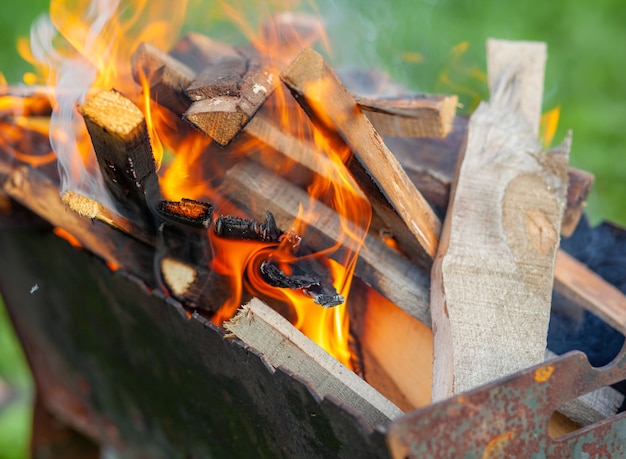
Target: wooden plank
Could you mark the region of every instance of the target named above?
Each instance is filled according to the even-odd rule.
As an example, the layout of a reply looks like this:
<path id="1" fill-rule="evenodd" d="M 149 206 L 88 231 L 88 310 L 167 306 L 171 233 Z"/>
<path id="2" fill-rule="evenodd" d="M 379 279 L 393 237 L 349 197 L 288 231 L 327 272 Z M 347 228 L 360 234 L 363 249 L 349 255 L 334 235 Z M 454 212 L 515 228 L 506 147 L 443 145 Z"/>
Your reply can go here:
<path id="1" fill-rule="evenodd" d="M 360 230 L 352 227 L 351 222 L 341 222 L 338 215 L 330 208 L 318 201 L 313 200 L 303 191 L 280 177 L 271 173 L 256 163 L 249 161 L 242 161 L 227 171 L 219 192 L 244 211 L 253 216 L 268 210 L 273 214 L 279 228 L 290 228 L 299 213 L 300 207 L 303 202 L 310 211 L 301 216 L 305 228 L 301 235 L 303 245 L 315 251 L 325 250 L 336 245 L 343 238 L 344 230 L 342 224 L 357 235 Z M 359 255 L 355 269 L 356 276 L 406 312 L 426 324 L 430 326 L 429 295 L 428 275 L 406 258 L 378 239 L 368 234 Z M 348 248 L 342 245 L 327 256 L 340 262 L 345 258 Z"/>
<path id="2" fill-rule="evenodd" d="M 317 394 L 322 398 L 332 396 L 358 412 L 373 426 L 386 426 L 394 419 L 402 414 L 401 410 L 386 399 L 359 377 L 298 330 L 288 321 L 260 300 L 254 297 L 233 319 L 224 323 L 224 327 L 248 345 L 259 350 L 273 367 L 283 367 L 308 381 Z"/>
<path id="3" fill-rule="evenodd" d="M 436 250 L 440 228 L 440 221 L 424 198 L 411 182 L 402 168 L 358 107 L 355 100 L 342 84 L 321 55 L 311 49 L 305 49 L 281 75 L 281 79 L 289 88 L 296 99 L 318 127 L 341 138 L 354 153 L 356 160 L 350 161 L 350 168 L 372 202 L 374 206 L 390 204 L 400 216 L 419 243 L 422 250 L 421 257 L 425 266 L 430 266 Z"/>
<path id="4" fill-rule="evenodd" d="M 119 207 L 139 218 L 145 226 L 150 226 L 152 222 L 151 208 L 160 197 L 160 191 L 152 149 L 145 118 L 140 109 L 131 101 L 116 90 L 101 91 L 78 107 L 87 127 L 105 183 Z"/>
<path id="5" fill-rule="evenodd" d="M 537 79 L 543 77 L 543 67 L 536 64 L 545 61 L 546 47 L 543 43 L 490 41 L 488 45 L 488 60 L 499 59 L 504 61 L 490 64 L 491 100 L 480 105 L 470 119 L 466 148 L 461 156 L 441 239 L 431 278 L 431 309 L 435 339 L 433 399 L 438 400 L 469 389 L 543 361 L 550 313 L 554 261 L 557 251 L 567 183 L 566 170 L 570 139 L 556 149 L 543 154 L 536 136 L 536 126 L 531 126 L 539 117 L 520 106 L 540 108 L 541 91 L 535 92 Z"/>
<path id="6" fill-rule="evenodd" d="M 554 283 L 554 289 L 565 297 L 591 312 L 621 333 L 626 335 L 626 295 L 580 262 L 562 250 L 557 253 Z"/>
<path id="7" fill-rule="evenodd" d="M 409 98 L 397 98 L 377 99 L 355 96 L 356 103 L 375 128 L 379 135 L 393 137 L 414 137 L 445 138 L 451 130 L 459 98 L 455 95 L 440 96 L 436 95 L 426 95 Z"/>

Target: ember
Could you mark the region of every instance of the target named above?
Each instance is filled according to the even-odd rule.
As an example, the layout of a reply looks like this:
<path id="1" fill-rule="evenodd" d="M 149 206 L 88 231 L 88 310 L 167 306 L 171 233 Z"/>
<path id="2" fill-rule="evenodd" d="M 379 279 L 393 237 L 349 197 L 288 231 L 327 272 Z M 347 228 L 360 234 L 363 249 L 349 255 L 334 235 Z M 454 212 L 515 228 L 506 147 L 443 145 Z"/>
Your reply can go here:
<path id="1" fill-rule="evenodd" d="M 283 440 L 289 453 L 329 453 L 328 437 L 351 453 L 390 454 L 378 429 L 389 429 L 392 453 L 403 457 L 416 454 L 408 437 L 424 419 L 408 411 L 424 407 L 434 417 L 431 400 L 449 398 L 462 406 L 446 416 L 469 411 L 462 398 L 466 392 L 475 398 L 499 390 L 493 380 L 511 374 L 510 384 L 532 390 L 553 384 L 553 370 L 572 365 L 582 377 L 594 371 L 571 357 L 543 366 L 553 291 L 564 298 L 561 315 L 583 307 L 622 333 L 626 297 L 559 249 L 559 239 L 575 231 L 594 176 L 567 166 L 571 137 L 559 147 L 544 153 L 539 139 L 545 44 L 488 41 L 490 96 L 469 119 L 456 115 L 457 95 L 415 95 L 394 85 L 379 98 L 380 82 L 371 88 L 336 71 L 319 50 L 328 44 L 320 20 L 305 14 L 278 13 L 263 19 L 257 30 L 223 5 L 245 31 L 250 43 L 234 46 L 195 32 L 178 39 L 184 9 L 178 3 L 144 11 L 144 2 L 131 2 L 131 15 L 119 6 L 57 1 L 33 33 L 36 55 L 45 57 L 48 86 L 6 87 L 0 101 L 0 126 L 7 134 L 0 143 L 0 176 L 3 192 L 11 198 L 2 217 L 19 203 L 54 227 L 54 234 L 81 248 L 70 257 L 88 273 L 74 283 L 100 292 L 86 318 L 97 325 L 99 316 L 110 317 L 112 339 L 128 344 L 121 353 L 107 354 L 106 364 L 72 369 L 87 379 L 93 392 L 119 360 L 133 387 L 95 402 L 63 386 L 73 376 L 61 375 L 59 386 L 44 387 L 55 365 L 33 368 L 50 409 L 72 420 L 81 409 L 90 421 L 84 430 L 101 443 L 147 453 L 119 430 L 120 419 L 132 420 L 128 431 L 153 434 L 151 413 L 164 445 L 192 455 L 221 451 L 242 424 L 255 445 L 275 453 Z M 556 396 L 530 416 L 541 418 L 536 429 L 523 431 L 506 415 L 505 449 L 529 433 L 551 445 L 544 426 L 572 431 L 570 420 L 586 425 L 615 413 L 571 388 L 567 401 Z M 135 377 L 149 365 L 148 376 L 179 404 L 177 386 L 181 386 L 181 409 L 153 408 Z M 600 373 L 597 384 L 583 383 L 586 392 L 602 389 L 614 401 L 624 397 L 608 386 L 625 378 L 617 363 Z M 0 235 L 13 261 L 31 244 L 29 235 Z M 50 306 L 69 323 L 80 306 L 75 298 L 62 298 Z M 87 362 L 91 352 L 104 352 L 81 334 L 70 346 Z M 37 254 L 23 262 L 39 273 L 41 264 L 57 273 L 59 260 Z M 206 423 L 211 445 L 195 443 L 207 406 L 218 407 Z M 559 111 L 544 119 L 543 141 L 554 134 Z M 187 394 L 205 391 L 208 401 L 188 407 Z M 191 420 L 193 435 L 181 442 L 178 428 Z M 16 312 L 16 322 L 28 341 L 30 323 Z M 164 357 L 162 365 L 141 354 L 145 346 Z M 109 412 L 108 401 L 120 397 L 123 414 Z M 2 285 L 9 306 L 21 295 Z M 45 321 L 33 319 L 34 330 L 47 336 Z M 68 406 L 54 402 L 55 390 L 63 393 Z M 110 416 L 118 425 L 98 432 Z M 578 417 L 592 404 L 595 418 Z M 288 433 L 291 421 L 306 433 Z M 49 250 L 60 254 L 64 248 L 55 241 Z M 33 295 L 37 311 L 46 304 Z M 512 401 L 516 416 L 525 411 Z M 99 259 L 82 259 L 85 251 Z M 42 280 L 36 289 L 51 289 Z M 126 340 L 137 334 L 144 342 Z M 233 416 L 223 425 L 221 414 Z"/>

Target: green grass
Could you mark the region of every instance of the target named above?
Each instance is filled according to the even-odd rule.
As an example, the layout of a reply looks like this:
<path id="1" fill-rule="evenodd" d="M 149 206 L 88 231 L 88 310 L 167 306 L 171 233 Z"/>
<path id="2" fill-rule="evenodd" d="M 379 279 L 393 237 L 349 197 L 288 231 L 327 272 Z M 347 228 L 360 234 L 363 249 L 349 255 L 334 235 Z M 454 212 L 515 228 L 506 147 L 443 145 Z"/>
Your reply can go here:
<path id="1" fill-rule="evenodd" d="M 561 119 L 556 141 L 562 139 L 568 129 L 575 131 L 570 163 L 595 174 L 596 182 L 589 201 L 588 212 L 594 222 L 606 219 L 626 225 L 626 209 L 622 203 L 626 192 L 626 131 L 623 126 L 626 121 L 626 6 L 622 0 L 588 2 L 534 0 L 518 2 L 456 0 L 387 1 L 365 0 L 352 2 L 333 0 L 321 0 L 317 5 L 325 16 L 333 51 L 331 58 L 335 65 L 350 64 L 385 68 L 394 77 L 412 89 L 429 92 L 459 93 L 467 111 L 476 105 L 477 97 L 486 97 L 487 93 L 483 78 L 485 63 L 484 43 L 488 37 L 546 41 L 549 49 L 544 100 L 545 110 L 561 105 Z M 8 409 L 0 412 L 0 457 L 23 457 L 29 418 L 28 409 L 29 377 L 5 316 L 0 313 L 0 376 L 25 395 Z M 17 36 L 28 36 L 31 21 L 47 10 L 48 0 L 22 0 L 18 2 L 3 2 L 0 8 L 0 69 L 11 83 L 19 82 L 24 72 L 31 69 L 15 52 Z M 192 5 L 185 30 L 197 30 L 227 41 L 238 35 L 219 13 L 215 1 L 189 0 Z M 455 53 L 461 43 L 469 44 L 465 53 Z M 253 1 L 243 0 L 248 6 L 243 11 L 253 11 Z M 6 456 L 4 451 L 14 452 L 14 456 Z M 450 83 L 441 77 L 448 74 Z"/>

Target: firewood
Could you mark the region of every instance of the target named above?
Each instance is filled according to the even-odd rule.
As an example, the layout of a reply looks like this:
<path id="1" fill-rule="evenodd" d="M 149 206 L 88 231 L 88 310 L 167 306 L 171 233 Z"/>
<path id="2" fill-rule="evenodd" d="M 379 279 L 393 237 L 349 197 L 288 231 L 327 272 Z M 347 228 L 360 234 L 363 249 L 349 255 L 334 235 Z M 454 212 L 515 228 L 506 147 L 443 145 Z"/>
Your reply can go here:
<path id="1" fill-rule="evenodd" d="M 330 208 L 318 201 L 311 202 L 307 193 L 280 177 L 271 173 L 259 165 L 249 160 L 240 162 L 228 171 L 220 188 L 220 193 L 246 212 L 253 215 L 259 209 L 269 209 L 275 217 L 278 228 L 290 228 L 299 213 L 300 204 L 304 202 L 311 211 L 302 217 L 307 229 L 301 234 L 303 245 L 316 252 L 333 246 L 342 238 L 343 231 L 338 215 Z M 383 296 L 425 324 L 430 325 L 428 278 L 427 274 L 401 255 L 375 237 L 367 234 L 355 268 L 355 275 L 375 289 Z M 347 248 L 343 245 L 328 256 L 340 262 L 346 255 Z M 352 228 L 351 231 L 358 235 L 359 228 Z M 343 222 L 350 228 L 354 224 Z"/>
<path id="2" fill-rule="evenodd" d="M 196 74 L 191 68 L 150 44 L 142 42 L 133 55 L 131 61 L 133 77 L 136 82 L 143 86 L 145 79 L 149 88 L 151 98 L 161 105 L 181 116 L 187 110 L 191 102 L 185 90 L 192 82 Z"/>
<path id="3" fill-rule="evenodd" d="M 433 382 L 433 399 L 438 400 L 469 389 L 543 361 L 550 313 L 554 261 L 558 247 L 560 224 L 565 206 L 570 138 L 560 147 L 544 154 L 536 139 L 538 116 L 532 109 L 539 110 L 543 92 L 541 84 L 546 56 L 545 44 L 488 40 L 489 79 L 492 90 L 490 102 L 481 104 L 470 119 L 466 148 L 460 157 L 457 175 L 431 279 L 431 310 L 435 335 L 435 352 Z"/>
<path id="4" fill-rule="evenodd" d="M 429 267 L 435 254 L 440 227 L 440 221 L 424 198 L 411 182 L 402 168 L 358 107 L 353 97 L 345 88 L 321 55 L 310 49 L 305 49 L 281 75 L 281 79 L 289 88 L 296 99 L 318 127 L 341 138 L 352 149 L 356 160 L 350 161 L 350 169 L 372 202 L 372 206 L 393 206 L 418 242 L 421 248 L 420 258 L 425 266 Z"/>
<path id="5" fill-rule="evenodd" d="M 99 224 L 81 216 L 67 208 L 59 195 L 58 186 L 36 170 L 26 166 L 22 166 L 14 170 L 4 184 L 3 189 L 8 195 L 54 226 L 62 229 L 74 236 L 84 247 L 110 264 L 134 274 L 149 284 L 153 284 L 153 271 L 152 267 L 153 253 L 153 248 L 113 229 L 108 224 Z"/>
<path id="6" fill-rule="evenodd" d="M 453 124 L 453 129 L 445 139 L 426 138 L 422 139 L 400 138 L 385 138 L 385 142 L 401 164 L 412 181 L 424 196 L 432 205 L 444 210 L 448 204 L 450 187 L 458 154 L 463 145 L 467 127 L 467 120 L 462 117 L 456 117 Z M 561 234 L 566 237 L 570 236 L 576 228 L 581 216 L 594 179 L 593 175 L 588 172 L 568 166 L 568 181 L 567 206 L 561 226 Z"/>
<path id="7" fill-rule="evenodd" d="M 554 290 L 569 300 L 581 306 L 594 314 L 621 333 L 626 335 L 626 295 L 563 250 L 559 250 L 556 259 L 554 286 Z"/>
<path id="8" fill-rule="evenodd" d="M 224 324 L 225 328 L 242 341 L 261 352 L 267 361 L 274 367 L 283 367 L 310 382 L 312 388 L 321 398 L 331 396 L 339 400 L 358 412 L 373 426 L 386 426 L 403 412 L 364 381 L 299 331 L 278 313 L 258 299 L 253 298 L 234 318 Z"/>
<path id="9" fill-rule="evenodd" d="M 354 96 L 357 104 L 375 128 L 379 135 L 393 137 L 416 137 L 445 138 L 451 130 L 459 98 L 455 95 L 445 96 L 428 96 L 417 96 L 413 98 L 377 99 Z"/>
<path id="10" fill-rule="evenodd" d="M 89 99 L 78 108 L 85 121 L 106 186 L 121 208 L 140 217 L 148 224 L 151 220 L 151 209 L 159 198 L 160 192 L 155 163 L 145 118 L 140 109 L 131 101 L 115 90 L 101 92 Z"/>

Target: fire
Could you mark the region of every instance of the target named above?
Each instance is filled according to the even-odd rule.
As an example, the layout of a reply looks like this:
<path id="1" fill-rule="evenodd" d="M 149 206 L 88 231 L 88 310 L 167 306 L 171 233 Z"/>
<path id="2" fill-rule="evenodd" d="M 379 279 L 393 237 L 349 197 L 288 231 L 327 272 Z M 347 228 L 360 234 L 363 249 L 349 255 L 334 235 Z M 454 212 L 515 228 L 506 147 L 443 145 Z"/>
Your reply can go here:
<path id="1" fill-rule="evenodd" d="M 218 193 L 217 188 L 228 167 L 247 156 L 252 149 L 266 155 L 270 148 L 254 140 L 239 139 L 227 150 L 223 150 L 150 98 L 149 80 L 140 75 L 141 85 L 136 85 L 131 72 L 131 55 L 143 41 L 163 50 L 172 49 L 183 23 L 187 2 L 149 2 L 145 0 L 51 0 L 49 20 L 43 19 L 36 25 L 29 48 L 22 40 L 18 46 L 24 58 L 35 65 L 35 73 L 23 78 L 30 83 L 47 84 L 46 96 L 51 102 L 53 113 L 49 125 L 38 125 L 34 118 L 14 114 L 15 125 L 50 135 L 64 186 L 101 200 L 105 197 L 88 134 L 75 108 L 91 94 L 113 87 L 135 102 L 144 112 L 155 157 L 159 165 L 159 180 L 163 197 L 169 200 L 192 199 L 210 201 L 220 213 L 242 214 L 237 208 Z M 280 85 L 275 90 L 268 110 L 283 130 L 313 148 L 318 166 L 314 177 L 307 187 L 309 201 L 300 203 L 300 214 L 284 229 L 288 231 L 279 242 L 236 241 L 217 237 L 210 229 L 208 236 L 214 252 L 209 268 L 229 279 L 232 296 L 212 318 L 216 325 L 231 317 L 247 295 L 258 295 L 282 310 L 299 329 L 347 366 L 351 368 L 350 333 L 347 303 L 356 262 L 370 224 L 371 210 L 369 202 L 355 183 L 345 165 L 350 160 L 351 152 L 334 134 L 314 127 L 290 95 Z M 303 24 L 291 13 L 276 14 L 258 30 L 239 13 L 240 9 L 223 2 L 221 12 L 235 22 L 263 59 L 263 64 L 276 76 L 300 49 L 316 41 L 327 44 L 321 22 L 311 22 L 300 28 L 288 24 Z M 260 273 L 260 265 L 270 260 L 287 274 L 297 265 L 310 263 L 326 274 L 336 292 L 347 300 L 343 305 L 327 308 L 316 305 L 304 289 L 295 290 L 270 286 Z M 315 253 L 303 252 L 297 243 L 300 234 L 306 244 L 307 221 L 315 221 L 314 202 L 323 203 L 339 215 L 342 234 L 334 244 Z M 0 112 L 20 106 L 25 115 L 37 109 L 27 98 L 21 102 L 1 98 Z M 15 158 L 36 166 L 53 160 L 53 154 L 27 157 L 15 150 Z M 275 170 L 288 171 L 289 163 L 286 159 Z M 57 230 L 57 234 L 70 240 L 71 234 Z"/>
<path id="2" fill-rule="evenodd" d="M 544 148 L 549 148 L 556 133 L 558 126 L 560 115 L 560 106 L 556 106 L 556 107 L 542 114 L 540 121 L 540 137 L 543 144 Z"/>

